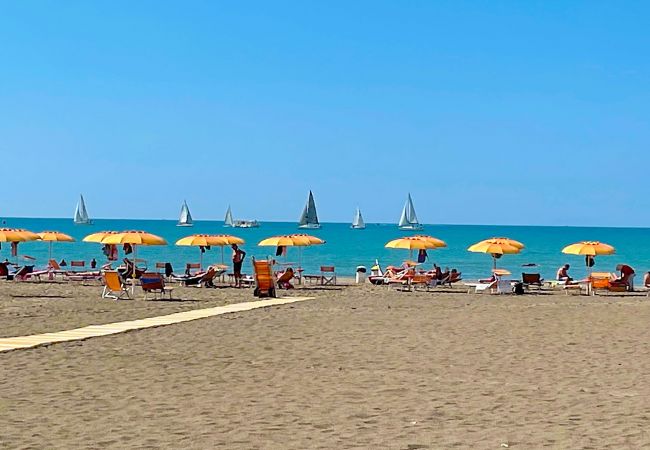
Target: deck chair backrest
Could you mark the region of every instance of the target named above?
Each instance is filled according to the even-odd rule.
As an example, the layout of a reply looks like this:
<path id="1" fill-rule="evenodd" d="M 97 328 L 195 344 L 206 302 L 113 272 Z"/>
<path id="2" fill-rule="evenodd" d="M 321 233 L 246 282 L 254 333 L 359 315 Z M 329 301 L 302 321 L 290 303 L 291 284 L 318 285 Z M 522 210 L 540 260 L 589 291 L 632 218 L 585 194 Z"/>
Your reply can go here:
<path id="1" fill-rule="evenodd" d="M 104 271 L 102 274 L 102 278 L 105 285 L 112 291 L 119 291 L 122 289 L 123 285 L 122 279 L 117 271 Z"/>
<path id="2" fill-rule="evenodd" d="M 335 267 L 333 266 L 322 266 L 321 265 L 320 270 L 322 273 L 334 273 L 335 271 Z"/>
<path id="3" fill-rule="evenodd" d="M 200 282 L 203 283 L 208 281 L 212 281 L 215 277 L 217 273 L 216 269 L 214 267 L 210 266 L 206 272 L 206 273 L 201 276 Z"/>
<path id="4" fill-rule="evenodd" d="M 59 264 L 56 260 L 52 259 L 51 258 L 48 262 L 48 267 L 54 270 L 61 270 L 61 268 Z"/>
<path id="5" fill-rule="evenodd" d="M 198 263 L 187 263 L 186 265 L 186 269 L 189 270 L 196 269 L 200 269 L 201 267 L 202 266 Z"/>
<path id="6" fill-rule="evenodd" d="M 609 276 L 608 278 L 600 277 L 592 277 L 591 280 L 592 288 L 597 289 L 604 289 L 609 287 L 610 280 Z"/>
<path id="7" fill-rule="evenodd" d="M 9 273 L 9 271 L 7 265 L 4 263 L 0 263 L 0 276 L 6 277 Z"/>
<path id="8" fill-rule="evenodd" d="M 74 260 L 70 262 L 70 266 L 73 267 L 85 267 L 85 261 L 82 261 Z"/>
<path id="9" fill-rule="evenodd" d="M 155 264 L 155 268 L 158 269 L 162 269 L 164 270 L 166 266 L 166 263 L 164 262 L 156 262 Z"/>
<path id="10" fill-rule="evenodd" d="M 253 265 L 255 276 L 256 282 L 258 287 L 263 290 L 267 290 L 274 287 L 272 266 L 270 261 L 264 260 L 253 260 Z"/>
<path id="11" fill-rule="evenodd" d="M 537 284 L 541 283 L 541 274 L 537 273 L 522 273 L 522 282 L 525 284 Z"/>
<path id="12" fill-rule="evenodd" d="M 143 274 L 140 278 L 141 288 L 146 291 L 149 290 L 160 290 L 165 288 L 164 280 L 160 273 L 154 273 L 148 272 Z"/>

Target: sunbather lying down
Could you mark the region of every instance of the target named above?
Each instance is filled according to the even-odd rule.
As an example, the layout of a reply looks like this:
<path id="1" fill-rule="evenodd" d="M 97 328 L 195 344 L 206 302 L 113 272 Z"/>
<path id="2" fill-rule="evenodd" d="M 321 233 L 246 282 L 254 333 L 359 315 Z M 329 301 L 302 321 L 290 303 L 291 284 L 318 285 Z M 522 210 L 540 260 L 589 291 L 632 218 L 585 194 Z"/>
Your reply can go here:
<path id="1" fill-rule="evenodd" d="M 294 272 L 293 268 L 289 267 L 278 277 L 277 283 L 279 288 L 286 289 L 290 289 L 294 288 L 290 281 L 294 276 L 295 272 Z"/>
<path id="2" fill-rule="evenodd" d="M 216 287 L 214 284 L 214 279 L 225 272 L 225 269 L 220 269 L 216 266 L 210 265 L 206 271 L 197 273 L 193 275 L 188 275 L 178 276 L 172 275 L 172 280 L 181 282 L 187 286 L 198 285 L 202 285 L 205 287 Z"/>

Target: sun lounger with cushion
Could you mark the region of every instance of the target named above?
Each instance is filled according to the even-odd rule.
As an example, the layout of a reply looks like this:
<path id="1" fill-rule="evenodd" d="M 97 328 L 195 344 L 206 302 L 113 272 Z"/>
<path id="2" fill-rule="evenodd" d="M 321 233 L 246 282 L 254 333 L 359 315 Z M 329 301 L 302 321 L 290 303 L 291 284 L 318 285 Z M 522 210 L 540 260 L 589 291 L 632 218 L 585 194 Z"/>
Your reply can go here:
<path id="1" fill-rule="evenodd" d="M 145 300 L 147 299 L 147 294 L 152 293 L 155 299 L 157 295 L 160 295 L 160 298 L 164 298 L 165 294 L 169 294 L 169 298 L 171 301 L 172 297 L 173 287 L 166 286 L 162 274 L 156 272 L 152 273 L 148 272 L 143 274 L 140 278 L 140 284 L 143 291 Z"/>

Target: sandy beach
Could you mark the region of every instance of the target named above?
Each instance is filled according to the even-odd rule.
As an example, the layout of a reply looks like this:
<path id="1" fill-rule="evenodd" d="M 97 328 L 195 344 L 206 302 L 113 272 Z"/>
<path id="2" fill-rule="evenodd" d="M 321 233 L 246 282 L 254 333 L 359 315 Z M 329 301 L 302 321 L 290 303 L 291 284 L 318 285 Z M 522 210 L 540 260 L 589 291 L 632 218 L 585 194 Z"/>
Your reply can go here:
<path id="1" fill-rule="evenodd" d="M 650 408 L 646 400 L 650 392 L 650 303 L 644 295 L 595 297 L 541 294 L 516 297 L 466 294 L 460 286 L 450 291 L 406 293 L 368 285 L 292 291 L 291 295 L 311 295 L 314 300 L 117 335 L 0 354 L 1 448 L 151 448 L 332 449 L 351 448 L 422 449 L 455 448 L 637 448 L 650 446 Z M 181 302 L 99 300 L 98 287 L 68 284 L 0 283 L 0 320 L 2 336 L 14 336 L 165 314 L 176 311 L 253 300 L 250 289 L 180 289 Z"/>

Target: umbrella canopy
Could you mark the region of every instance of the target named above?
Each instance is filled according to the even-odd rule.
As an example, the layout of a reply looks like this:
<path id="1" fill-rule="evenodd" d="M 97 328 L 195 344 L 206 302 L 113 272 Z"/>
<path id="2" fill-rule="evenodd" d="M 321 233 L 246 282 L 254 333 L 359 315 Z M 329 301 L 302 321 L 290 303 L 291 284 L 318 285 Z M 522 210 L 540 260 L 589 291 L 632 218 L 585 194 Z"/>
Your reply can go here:
<path id="1" fill-rule="evenodd" d="M 447 247 L 447 243 L 444 241 L 435 237 L 427 235 L 415 235 L 412 237 L 425 240 L 434 243 L 438 248 L 442 248 Z"/>
<path id="2" fill-rule="evenodd" d="M 576 243 L 567 246 L 562 249 L 562 253 L 568 254 L 589 256 L 606 255 L 610 255 L 615 253 L 615 248 L 608 244 L 595 241 L 584 241 Z"/>
<path id="3" fill-rule="evenodd" d="M 32 240 L 18 229 L 4 228 L 0 228 L 0 242 L 23 242 L 27 241 Z"/>
<path id="4" fill-rule="evenodd" d="M 517 254 L 524 248 L 524 244 L 518 241 L 507 238 L 491 238 L 479 242 L 469 247 L 467 251 L 473 252 L 495 254 L 501 255 L 506 254 Z"/>
<path id="5" fill-rule="evenodd" d="M 385 246 L 386 248 L 405 249 L 409 250 L 432 249 L 439 248 L 447 245 L 445 242 L 435 238 L 428 239 L 428 238 L 417 236 L 410 236 L 391 240 Z"/>
<path id="6" fill-rule="evenodd" d="M 64 233 L 56 231 L 46 231 L 38 233 L 40 240 L 50 242 L 74 242 L 75 240 L 73 237 Z"/>
<path id="7" fill-rule="evenodd" d="M 223 237 L 214 235 L 204 234 L 195 234 L 188 236 L 184 237 L 176 241 L 175 245 L 182 246 L 213 246 L 228 245 L 228 241 Z"/>
<path id="8" fill-rule="evenodd" d="M 274 236 L 263 240 L 258 243 L 258 246 L 307 246 L 312 245 L 311 240 L 307 236 L 309 235 L 288 235 Z"/>
<path id="9" fill-rule="evenodd" d="M 524 244 L 515 240 L 507 238 L 491 238 L 479 242 L 469 247 L 467 251 L 478 253 L 486 253 L 492 255 L 493 261 L 493 268 L 496 269 L 496 259 L 505 254 L 519 254 L 524 247 Z"/>
<path id="10" fill-rule="evenodd" d="M 222 248 L 222 264 L 224 259 L 223 247 L 227 245 L 238 244 L 243 244 L 244 240 L 235 236 L 227 235 L 223 234 L 219 235 L 199 234 L 195 234 L 179 239 L 175 244 L 179 246 L 196 246 L 200 247 L 219 246 Z M 202 269 L 203 250 L 200 253 L 200 268 Z"/>
<path id="11" fill-rule="evenodd" d="M 113 244 L 150 245 L 167 245 L 167 241 L 162 237 L 143 231 L 131 231 L 126 231 L 106 234 L 104 238 L 99 242 L 103 244 Z"/>
<path id="12" fill-rule="evenodd" d="M 27 241 L 32 241 L 41 239 L 39 235 L 39 234 L 23 229 L 16 229 L 17 232 L 24 236 L 25 236 Z"/>
<path id="13" fill-rule="evenodd" d="M 288 235 L 274 236 L 263 240 L 258 243 L 258 246 L 268 246 L 283 247 L 296 246 L 300 248 L 299 254 L 298 269 L 299 275 L 302 270 L 302 247 L 307 247 L 307 246 L 324 244 L 325 241 L 317 237 L 306 234 L 292 234 Z"/>
<path id="14" fill-rule="evenodd" d="M 52 244 L 55 242 L 74 242 L 75 240 L 73 237 L 61 232 L 55 231 L 43 231 L 45 232 L 38 233 L 39 237 L 43 241 L 49 242 L 49 259 L 52 259 Z"/>
<path id="15" fill-rule="evenodd" d="M 233 235 L 225 234 L 218 234 L 213 236 L 223 239 L 225 242 L 225 244 L 214 244 L 217 245 L 230 245 L 234 244 L 241 245 L 245 244 L 245 240 L 239 237 Z"/>
<path id="16" fill-rule="evenodd" d="M 119 232 L 115 231 L 103 231 L 99 232 L 93 233 L 92 234 L 85 236 L 81 241 L 86 242 L 101 243 L 104 238 L 108 235 L 112 234 L 116 234 Z"/>

